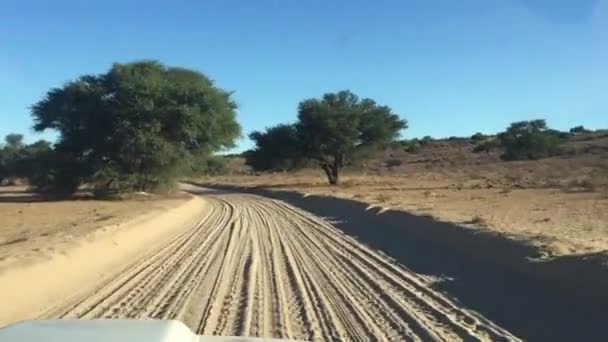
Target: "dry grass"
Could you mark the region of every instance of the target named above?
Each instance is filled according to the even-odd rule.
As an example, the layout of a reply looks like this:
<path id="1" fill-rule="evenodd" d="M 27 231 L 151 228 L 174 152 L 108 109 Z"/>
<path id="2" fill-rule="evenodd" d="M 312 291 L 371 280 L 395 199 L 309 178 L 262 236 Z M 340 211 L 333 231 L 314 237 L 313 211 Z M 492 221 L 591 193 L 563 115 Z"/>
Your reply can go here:
<path id="1" fill-rule="evenodd" d="M 516 239 L 526 240 L 547 250 L 547 253 L 558 255 L 596 252 L 608 250 L 608 197 L 605 192 L 593 191 L 565 191 L 560 188 L 528 188 L 489 186 L 488 180 L 456 181 L 434 174 L 403 176 L 346 176 L 342 186 L 328 186 L 320 175 L 304 174 L 273 174 L 275 175 L 217 177 L 204 180 L 207 182 L 245 186 L 257 186 L 299 191 L 304 194 L 330 195 L 407 211 L 421 215 L 429 215 L 445 221 L 466 224 L 473 224 L 475 229 L 486 229 L 502 233 Z"/>
<path id="2" fill-rule="evenodd" d="M 415 154 L 406 152 L 400 147 L 394 147 L 381 152 L 362 165 L 345 170 L 341 186 L 329 187 L 321 170 L 303 170 L 295 173 L 243 174 L 242 160 L 233 159 L 232 163 L 240 166 L 240 172 L 230 176 L 207 178 L 208 182 L 289 189 L 308 194 L 322 194 L 354 199 L 372 204 L 401 209 L 422 215 L 429 215 L 445 221 L 474 225 L 478 229 L 487 229 L 536 244 L 553 254 L 587 253 L 608 250 L 608 136 L 594 135 L 591 139 L 580 137 L 571 142 L 572 154 L 535 161 L 501 162 L 498 151 L 491 153 L 472 153 L 474 145 L 466 141 L 436 141 L 428 144 Z"/>

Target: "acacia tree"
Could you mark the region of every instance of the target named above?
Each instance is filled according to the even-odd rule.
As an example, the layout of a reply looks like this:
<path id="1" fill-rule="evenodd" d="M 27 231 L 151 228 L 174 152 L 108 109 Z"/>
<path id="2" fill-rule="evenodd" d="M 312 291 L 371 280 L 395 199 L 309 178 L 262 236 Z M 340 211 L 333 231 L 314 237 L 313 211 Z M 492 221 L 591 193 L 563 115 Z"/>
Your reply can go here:
<path id="1" fill-rule="evenodd" d="M 541 119 L 536 120 L 515 122 L 510 125 L 505 132 L 498 134 L 498 139 L 505 152 L 501 157 L 505 160 L 538 159 L 555 155 L 560 152 L 560 148 L 562 132 L 554 130 L 548 128 L 545 120 Z"/>
<path id="2" fill-rule="evenodd" d="M 335 185 L 340 183 L 340 170 L 349 162 L 364 157 L 365 153 L 377 147 L 393 141 L 399 136 L 401 130 L 407 127 L 406 121 L 400 118 L 387 106 L 383 106 L 370 99 L 360 99 L 350 91 L 342 91 L 335 93 L 327 93 L 319 99 L 308 99 L 301 102 L 298 108 L 298 121 L 293 125 L 280 125 L 269 129 L 264 133 L 255 132 L 251 137 L 256 144 L 256 148 L 248 154 L 248 164 L 257 169 L 265 169 L 255 164 L 255 160 L 289 160 L 292 165 L 301 165 L 305 162 L 314 161 L 324 170 L 330 184 Z"/>
<path id="3" fill-rule="evenodd" d="M 400 131 L 407 127 L 407 122 L 392 112 L 391 107 L 379 105 L 373 100 L 368 98 L 360 99 L 350 91 L 342 91 L 335 93 L 327 93 L 319 99 L 308 99 L 301 102 L 298 108 L 298 120 L 296 127 L 303 154 L 307 158 L 316 160 L 327 176 L 329 184 L 335 185 L 340 183 L 340 170 L 344 167 L 345 163 L 360 156 L 365 151 L 393 141 L 400 136 Z"/>
<path id="4" fill-rule="evenodd" d="M 83 76 L 58 88 L 51 89 L 44 98 L 32 107 L 35 131 L 50 129 L 59 131 L 59 138 L 55 146 L 55 159 L 47 181 L 54 187 L 62 187 L 71 192 L 81 183 L 87 182 L 100 189 L 135 190 L 148 191 L 168 183 L 193 168 L 192 164 L 215 151 L 233 146 L 235 139 L 240 135 L 240 128 L 235 118 L 236 104 L 230 98 L 230 93 L 214 86 L 212 81 L 199 72 L 182 68 L 168 67 L 154 61 L 143 61 L 134 63 L 116 64 L 105 74 Z"/>

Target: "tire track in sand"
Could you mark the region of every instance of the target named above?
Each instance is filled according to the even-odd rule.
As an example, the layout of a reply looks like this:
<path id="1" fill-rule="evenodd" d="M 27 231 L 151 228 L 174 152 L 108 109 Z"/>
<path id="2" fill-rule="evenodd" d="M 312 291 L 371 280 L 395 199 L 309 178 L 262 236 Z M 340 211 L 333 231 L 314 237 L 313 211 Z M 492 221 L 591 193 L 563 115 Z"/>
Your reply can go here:
<path id="1" fill-rule="evenodd" d="M 462 308 L 444 295 L 431 289 L 423 278 L 339 231 L 327 221 L 282 202 L 252 195 L 240 194 L 217 194 L 206 197 L 209 212 L 186 232 L 134 262 L 115 277 L 79 301 L 52 311 L 51 317 L 80 318 L 157 318 L 181 320 L 199 334 L 216 335 L 241 335 L 310 340 L 368 341 L 372 340 L 451 341 L 458 340 L 475 341 L 518 340 L 513 335 L 476 313 Z"/>

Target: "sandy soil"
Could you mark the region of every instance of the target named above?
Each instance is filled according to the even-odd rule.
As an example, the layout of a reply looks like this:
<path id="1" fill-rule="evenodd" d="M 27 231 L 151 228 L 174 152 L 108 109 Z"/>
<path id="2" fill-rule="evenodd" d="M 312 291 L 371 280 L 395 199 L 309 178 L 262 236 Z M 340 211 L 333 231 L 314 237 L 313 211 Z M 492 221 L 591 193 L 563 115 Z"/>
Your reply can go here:
<path id="1" fill-rule="evenodd" d="M 505 340 L 517 340 L 514 336 L 478 314 L 463 308 L 431 287 L 432 280 L 422 277 L 342 233 L 327 221 L 282 202 L 252 195 L 212 193 L 204 197 L 205 209 L 199 221 L 136 259 L 130 266 L 72 302 L 64 302 L 40 317 L 81 318 L 165 318 L 181 320 L 198 334 L 265 336 L 309 340 Z"/>
<path id="2" fill-rule="evenodd" d="M 357 200 L 385 208 L 402 209 L 416 214 L 433 216 L 439 220 L 456 223 L 475 229 L 490 230 L 540 247 L 549 255 L 566 255 L 602 252 L 608 250 L 608 194 L 601 191 L 566 191 L 556 188 L 526 188 L 517 184 L 513 185 L 498 184 L 490 179 L 456 179 L 429 172 L 425 174 L 401 176 L 388 175 L 346 176 L 341 186 L 335 187 L 326 186 L 323 176 L 306 174 L 279 174 L 250 176 L 215 177 L 203 181 L 213 183 L 295 190 L 304 194 L 321 194 Z"/>
<path id="3" fill-rule="evenodd" d="M 0 326 L 22 320 L 40 318 L 53 307 L 66 305 L 76 298 L 89 295 L 101 284 L 111 279 L 134 262 L 150 252 L 155 250 L 199 221 L 204 213 L 204 201 L 196 197 L 189 196 L 187 200 L 181 199 L 178 204 L 171 203 L 171 209 L 162 206 L 156 209 L 146 208 L 146 213 L 116 225 L 109 226 L 105 229 L 99 229 L 78 237 L 72 237 L 69 243 L 53 240 L 45 241 L 55 249 L 54 253 L 48 252 L 45 258 L 13 263 L 0 274 L 0 302 L 2 306 L 0 313 Z"/>
<path id="4" fill-rule="evenodd" d="M 117 229 L 122 225 L 136 219 L 141 219 L 142 215 L 170 209 L 184 203 L 188 197 L 178 196 L 171 198 L 149 196 L 117 201 L 105 201 L 82 198 L 78 200 L 46 200 L 35 194 L 26 192 L 24 187 L 0 187 L 0 273 L 9 269 L 49 259 L 58 254 L 64 253 L 82 240 L 93 237 L 96 232 Z"/>

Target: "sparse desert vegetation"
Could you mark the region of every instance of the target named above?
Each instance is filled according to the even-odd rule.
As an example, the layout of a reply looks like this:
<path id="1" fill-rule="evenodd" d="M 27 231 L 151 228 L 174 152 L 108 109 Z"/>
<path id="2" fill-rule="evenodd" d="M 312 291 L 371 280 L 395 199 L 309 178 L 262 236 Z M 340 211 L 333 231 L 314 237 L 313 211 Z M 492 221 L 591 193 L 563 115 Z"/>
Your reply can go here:
<path id="1" fill-rule="evenodd" d="M 147 340 L 400 341 L 605 341 L 608 301 L 608 123 L 605 118 L 608 71 L 608 1 L 238 1 L 136 2 L 12 1 L 0 13 L 0 342 L 48 341 Z"/>
<path id="2" fill-rule="evenodd" d="M 100 74 L 86 74 L 59 87 L 50 89 L 42 99 L 30 107 L 35 132 L 54 131 L 59 135 L 53 144 L 43 141 L 30 145 L 25 145 L 21 134 L 8 134 L 0 152 L 0 184 L 15 179 L 27 179 L 29 185 L 39 191 L 70 195 L 84 186 L 93 189 L 96 195 L 109 195 L 137 191 L 165 191 L 171 189 L 180 177 L 216 170 L 217 166 L 212 157 L 213 153 L 233 146 L 241 128 L 236 120 L 236 105 L 228 92 L 215 86 L 209 78 L 198 71 L 179 67 L 169 67 L 155 61 L 139 61 L 125 64 L 115 63 L 107 72 Z"/>
<path id="3" fill-rule="evenodd" d="M 345 90 L 334 93 L 327 93 L 320 97 L 303 100 L 298 104 L 298 121 L 293 125 L 283 124 L 269 128 L 264 132 L 253 131 L 250 136 L 257 146 L 245 154 L 247 164 L 260 171 L 292 170 L 306 166 L 319 166 L 326 175 L 329 184 L 336 185 L 340 184 L 341 171 L 348 164 L 364 158 L 377 147 L 393 142 L 407 126 L 407 121 L 394 113 L 390 107 L 377 104 L 374 100 L 367 98 L 361 99 L 350 91 Z"/>
<path id="4" fill-rule="evenodd" d="M 395 142 L 375 152 L 366 160 L 347 166 L 340 186 L 329 186 L 322 173 L 310 168 L 302 168 L 296 171 L 267 173 L 253 171 L 240 156 L 227 156 L 227 166 L 232 174 L 203 179 L 208 182 L 246 186 L 296 190 L 306 194 L 324 194 L 363 201 L 375 206 L 403 209 L 421 215 L 430 215 L 438 219 L 462 224 L 472 228 L 495 232 L 539 246 L 549 255 L 558 255 L 603 252 L 608 248 L 608 130 L 593 131 L 573 129 L 573 133 L 548 132 L 552 137 L 562 135 L 557 152 L 531 160 L 523 153 L 521 160 L 505 160 L 505 147 L 500 144 L 496 136 L 477 134 L 471 138 L 433 139 L 429 137 Z M 479 145 L 494 144 L 490 149 L 480 151 Z M 531 125 L 517 124 L 518 129 Z"/>

